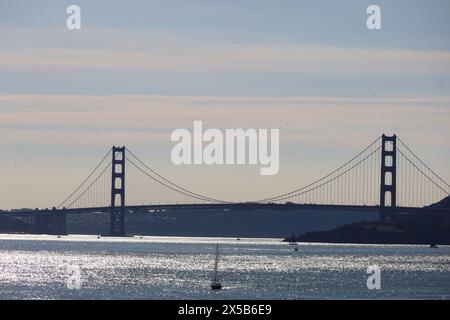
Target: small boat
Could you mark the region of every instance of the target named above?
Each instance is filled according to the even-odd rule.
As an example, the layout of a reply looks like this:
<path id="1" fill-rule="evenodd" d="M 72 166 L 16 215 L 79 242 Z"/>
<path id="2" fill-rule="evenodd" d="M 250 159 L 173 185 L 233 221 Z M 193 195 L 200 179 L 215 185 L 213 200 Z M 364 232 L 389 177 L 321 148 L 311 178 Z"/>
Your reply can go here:
<path id="1" fill-rule="evenodd" d="M 218 290 L 222 289 L 222 285 L 221 284 L 218 280 L 217 273 L 218 275 L 218 266 L 219 252 L 219 248 L 217 243 L 216 248 L 215 262 L 214 266 L 213 275 L 211 285 L 211 289 L 214 290 Z"/>
<path id="2" fill-rule="evenodd" d="M 294 251 L 298 251 L 299 250 L 297 246 L 296 248 L 295 246 Z"/>
<path id="3" fill-rule="evenodd" d="M 438 245 L 433 243 L 434 244 L 430 244 L 430 248 L 437 249 L 435 248 L 439 248 Z"/>
<path id="4" fill-rule="evenodd" d="M 298 243 L 296 242 L 289 242 L 289 245 L 298 245 Z"/>

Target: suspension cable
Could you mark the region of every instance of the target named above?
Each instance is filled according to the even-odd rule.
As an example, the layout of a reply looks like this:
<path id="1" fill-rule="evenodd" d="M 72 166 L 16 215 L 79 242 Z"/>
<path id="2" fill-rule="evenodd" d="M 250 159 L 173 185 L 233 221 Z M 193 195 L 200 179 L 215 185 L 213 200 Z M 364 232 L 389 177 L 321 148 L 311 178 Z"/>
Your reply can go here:
<path id="1" fill-rule="evenodd" d="M 88 187 L 75 199 L 68 205 L 68 208 L 72 206 L 73 202 L 74 203 L 84 195 L 97 181 L 105 172 L 109 167 L 110 169 L 111 163 L 109 163 L 103 170 L 96 178 L 96 179 L 92 181 Z"/>
<path id="2" fill-rule="evenodd" d="M 434 175 L 442 182 L 448 187 L 450 188 L 450 185 L 438 175 L 426 164 L 405 144 L 401 139 L 397 137 L 397 138 L 400 142 L 412 155 Z"/>
<path id="3" fill-rule="evenodd" d="M 110 148 L 107 153 L 100 162 L 85 179 L 78 187 L 57 206 L 57 208 L 59 208 L 69 199 L 85 184 L 94 173 L 101 165 L 110 154 L 112 148 Z"/>
<path id="4" fill-rule="evenodd" d="M 197 196 L 190 193 L 175 189 L 175 188 L 159 180 L 154 177 L 137 165 L 130 159 L 126 158 L 130 163 L 134 165 L 137 169 L 155 181 L 168 188 L 169 188 L 174 191 L 190 197 L 195 198 L 198 200 L 209 201 L 216 202 L 220 202 L 219 200 L 211 199 L 202 197 L 201 195 Z M 224 203 L 228 203 L 226 202 L 221 202 Z"/>
<path id="5" fill-rule="evenodd" d="M 380 137 L 377 137 L 371 144 L 362 151 L 355 156 L 350 160 L 333 171 L 319 179 L 307 185 L 287 193 L 281 194 L 280 195 L 256 201 L 254 202 L 265 202 L 273 200 L 278 198 L 281 197 L 285 198 L 287 196 L 292 194 L 296 194 L 296 193 L 312 186 L 327 178 L 343 168 L 352 162 L 378 142 L 379 142 Z"/>
<path id="6" fill-rule="evenodd" d="M 207 201 L 213 202 L 228 203 L 232 203 L 229 201 L 219 200 L 196 193 L 186 189 L 176 184 L 165 178 L 157 172 L 148 166 L 143 162 L 128 149 L 127 148 L 127 153 L 134 157 L 139 163 L 158 177 L 175 188 L 181 189 L 183 192 L 188 193 L 194 196 L 198 199 L 198 197 L 202 198 Z M 131 162 L 131 161 L 127 156 L 126 158 Z M 155 180 L 158 180 L 153 177 L 151 177 Z M 172 188 L 171 187 L 172 190 L 177 191 Z"/>
<path id="7" fill-rule="evenodd" d="M 413 163 L 400 149 L 401 148 L 397 148 L 398 152 L 404 156 L 408 162 L 412 165 L 424 176 L 437 187 L 442 191 L 448 195 L 450 195 L 450 193 L 449 192 L 445 190 L 440 186 L 431 178 Z"/>
<path id="8" fill-rule="evenodd" d="M 345 171 L 341 173 L 335 177 L 313 188 L 307 190 L 300 193 L 296 193 L 296 195 L 301 195 L 317 189 L 322 186 L 327 184 L 330 182 L 334 181 L 345 174 L 350 171 L 357 166 L 363 162 L 367 159 L 372 156 L 380 150 L 381 146 L 380 146 L 364 158 Z M 283 200 L 292 197 L 290 196 L 286 196 L 282 198 L 277 198 L 276 202 L 277 201 Z"/>

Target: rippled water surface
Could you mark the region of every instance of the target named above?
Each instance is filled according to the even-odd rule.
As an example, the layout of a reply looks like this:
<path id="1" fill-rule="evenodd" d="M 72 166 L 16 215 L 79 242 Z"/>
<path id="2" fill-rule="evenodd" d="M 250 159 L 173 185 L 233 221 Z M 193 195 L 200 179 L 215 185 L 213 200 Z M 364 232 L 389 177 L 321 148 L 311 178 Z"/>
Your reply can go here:
<path id="1" fill-rule="evenodd" d="M 348 298 L 378 299 L 417 298 L 450 299 L 450 246 L 442 246 L 435 250 L 425 246 L 304 244 L 298 244 L 298 251 L 294 251 L 294 247 L 275 239 L 190 238 L 174 237 L 145 237 L 111 238 L 92 236 L 62 236 L 0 235 L 0 299 L 26 298 L 31 299 L 241 299 L 287 299 L 314 298 L 325 299 Z M 220 245 L 219 275 L 224 288 L 221 292 L 212 292 L 209 287 L 216 242 Z M 381 267 L 381 290 L 368 290 L 366 283 L 368 275 L 366 271 L 371 264 Z M 69 289 L 67 283 L 74 279 L 69 276 L 75 265 L 81 272 L 81 289 Z"/>

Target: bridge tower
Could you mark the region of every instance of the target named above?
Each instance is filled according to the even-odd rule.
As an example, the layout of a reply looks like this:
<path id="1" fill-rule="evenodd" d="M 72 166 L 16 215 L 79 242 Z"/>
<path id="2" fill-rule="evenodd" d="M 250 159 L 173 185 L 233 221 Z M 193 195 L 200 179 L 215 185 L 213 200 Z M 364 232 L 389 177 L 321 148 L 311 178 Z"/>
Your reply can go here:
<path id="1" fill-rule="evenodd" d="M 397 163 L 396 159 L 397 151 L 397 138 L 395 134 L 392 136 L 387 136 L 383 134 L 382 136 L 381 165 L 380 204 L 380 220 L 384 222 L 391 222 L 394 217 L 396 209 L 396 177 Z"/>
<path id="2" fill-rule="evenodd" d="M 112 173 L 111 196 L 111 208 L 110 227 L 111 225 L 110 234 L 112 236 L 125 236 L 125 146 L 117 147 L 113 146 L 112 151 Z"/>

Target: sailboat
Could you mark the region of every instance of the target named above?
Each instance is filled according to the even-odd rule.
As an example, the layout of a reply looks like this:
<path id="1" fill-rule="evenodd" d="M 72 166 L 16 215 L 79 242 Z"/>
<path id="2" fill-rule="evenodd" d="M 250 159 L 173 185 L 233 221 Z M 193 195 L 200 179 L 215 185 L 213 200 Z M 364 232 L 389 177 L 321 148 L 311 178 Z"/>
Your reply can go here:
<path id="1" fill-rule="evenodd" d="M 214 290 L 218 290 L 222 289 L 222 285 L 221 284 L 218 280 L 217 273 L 218 275 L 218 269 L 219 251 L 219 247 L 217 243 L 216 247 L 216 251 L 214 268 L 212 280 L 211 285 L 211 289 Z"/>

